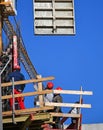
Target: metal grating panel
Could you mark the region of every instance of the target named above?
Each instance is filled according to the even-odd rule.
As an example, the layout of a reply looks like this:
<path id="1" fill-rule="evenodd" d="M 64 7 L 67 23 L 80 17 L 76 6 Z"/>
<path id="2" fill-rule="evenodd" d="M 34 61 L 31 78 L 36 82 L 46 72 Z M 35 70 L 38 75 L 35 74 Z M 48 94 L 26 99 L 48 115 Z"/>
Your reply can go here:
<path id="1" fill-rule="evenodd" d="M 64 34 L 65 35 L 70 35 L 75 34 L 75 28 L 74 11 L 74 0 L 33 0 L 34 8 L 34 33 L 37 35 L 41 34 L 48 35 L 54 35 L 52 34 L 57 35 L 55 34 L 60 35 L 58 34 L 62 35 Z"/>

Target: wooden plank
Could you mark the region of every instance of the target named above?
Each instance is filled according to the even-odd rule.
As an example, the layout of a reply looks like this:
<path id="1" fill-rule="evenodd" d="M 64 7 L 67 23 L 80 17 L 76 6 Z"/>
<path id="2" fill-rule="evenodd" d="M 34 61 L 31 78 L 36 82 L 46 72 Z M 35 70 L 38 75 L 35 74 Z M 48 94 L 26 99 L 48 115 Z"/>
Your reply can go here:
<path id="1" fill-rule="evenodd" d="M 43 95 L 39 95 L 39 101 L 40 107 L 43 107 L 44 105 L 44 100 Z M 39 82 L 38 85 L 38 90 L 40 93 L 43 89 L 42 82 Z M 42 77 L 39 75 L 36 77 L 39 79 Z"/>
<path id="2" fill-rule="evenodd" d="M 45 102 L 45 106 L 54 106 L 67 107 L 74 107 L 78 108 L 76 107 L 81 108 L 91 108 L 91 104 L 81 104 L 67 103 L 57 103 L 49 102 Z"/>
<path id="3" fill-rule="evenodd" d="M 39 120 L 46 120 L 50 119 L 51 116 L 50 113 L 34 113 L 36 114 L 32 114 L 32 120 L 31 118 L 32 121 Z M 23 116 L 19 116 L 15 117 L 15 122 L 25 122 L 29 117 L 30 119 L 30 115 L 21 115 Z M 6 117 L 8 118 L 3 118 L 3 122 L 4 124 L 7 123 L 12 123 L 12 117 Z"/>
<path id="4" fill-rule="evenodd" d="M 54 91 L 50 90 L 45 90 L 38 92 L 39 91 L 33 92 L 31 92 L 19 94 L 15 94 L 14 97 L 23 97 L 36 95 L 43 94 L 52 93 Z M 5 95 L 7 96 L 2 96 L 2 100 L 5 99 L 13 98 L 12 97 L 12 95 Z"/>
<path id="5" fill-rule="evenodd" d="M 22 130 L 26 130 L 24 129 L 28 128 L 28 125 L 29 127 L 32 122 L 38 120 L 39 121 L 43 120 L 42 121 L 48 120 L 49 122 L 50 118 L 52 118 L 50 114 L 48 113 L 38 113 L 40 114 L 36 114 L 32 115 L 32 119 L 30 118 L 27 119 L 23 125 L 21 129 Z"/>
<path id="6" fill-rule="evenodd" d="M 36 79 L 25 80 L 19 81 L 14 82 L 14 85 L 26 84 L 31 83 L 41 82 L 49 80 L 53 80 L 55 78 L 52 76 L 48 77 L 45 78 L 44 76 L 44 78 Z M 12 82 L 8 82 L 7 83 L 3 83 L 2 82 L 1 87 L 7 87 L 12 86 Z"/>
<path id="7" fill-rule="evenodd" d="M 15 115 L 26 115 L 27 114 L 28 115 L 32 113 L 34 113 L 38 111 L 41 111 L 50 110 L 54 108 L 53 106 L 49 107 L 51 106 L 44 106 L 46 107 L 39 108 L 35 108 L 25 109 L 19 110 L 15 110 Z M 5 116 L 11 116 L 12 115 L 12 111 L 5 111 L 7 112 L 2 112 L 2 115 Z"/>
<path id="8" fill-rule="evenodd" d="M 93 95 L 93 92 L 91 91 L 78 91 L 74 90 L 76 91 L 72 90 L 53 90 L 53 93 L 68 94 L 72 94 L 81 95 Z"/>
<path id="9" fill-rule="evenodd" d="M 72 117 L 79 118 L 80 116 L 80 114 L 74 114 L 62 113 L 51 113 L 53 112 L 49 113 L 53 116 L 58 117 Z"/>
<path id="10" fill-rule="evenodd" d="M 26 121 L 29 116 L 30 115 L 25 115 L 24 117 L 23 115 L 21 116 L 15 117 L 15 122 L 22 122 Z M 12 123 L 12 117 L 8 117 L 10 118 L 4 118 L 3 121 L 4 125 L 6 123 Z"/>
<path id="11" fill-rule="evenodd" d="M 78 130 L 79 130 L 81 124 L 80 117 L 78 120 Z M 82 99 L 82 95 L 80 95 L 79 102 L 81 104 L 83 104 Z M 79 113 L 80 115 L 81 113 L 81 108 L 78 109 Z M 80 91 L 82 92 L 83 90 L 81 85 Z"/>

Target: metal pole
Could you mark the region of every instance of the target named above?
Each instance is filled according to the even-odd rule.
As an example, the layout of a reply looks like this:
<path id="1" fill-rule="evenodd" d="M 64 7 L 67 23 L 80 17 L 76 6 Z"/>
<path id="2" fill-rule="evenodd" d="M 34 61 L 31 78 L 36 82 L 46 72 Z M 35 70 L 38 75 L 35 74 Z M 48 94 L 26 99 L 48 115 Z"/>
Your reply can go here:
<path id="1" fill-rule="evenodd" d="M 12 120 L 14 124 L 16 124 L 15 119 L 15 103 L 14 90 L 14 77 L 12 77 L 12 94 L 13 102 L 12 115 Z"/>
<path id="2" fill-rule="evenodd" d="M 0 75 L 2 75 L 2 74 L 10 62 L 12 58 L 11 54 L 10 56 L 9 54 L 9 59 L 5 66 L 4 67 L 0 72 Z"/>
<path id="3" fill-rule="evenodd" d="M 1 74 L 0 77 L 0 130 L 3 130 L 2 117 L 2 102 L 1 95 L 2 97 L 1 92 Z"/>

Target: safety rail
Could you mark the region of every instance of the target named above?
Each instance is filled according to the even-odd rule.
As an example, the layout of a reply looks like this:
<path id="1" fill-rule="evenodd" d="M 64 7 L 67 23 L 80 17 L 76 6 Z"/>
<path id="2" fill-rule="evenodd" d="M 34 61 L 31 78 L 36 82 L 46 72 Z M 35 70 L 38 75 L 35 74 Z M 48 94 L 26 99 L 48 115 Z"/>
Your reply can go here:
<path id="1" fill-rule="evenodd" d="M 13 97 L 10 95 L 2 96 L 2 100 L 7 99 L 13 98 L 20 97 L 33 96 L 38 95 L 39 97 L 39 107 L 25 109 L 10 111 L 6 111 L 2 112 L 3 118 L 3 122 L 4 124 L 8 123 L 17 122 L 25 122 L 24 124 L 24 128 L 27 127 L 26 123 L 29 122 L 30 125 L 31 123 L 32 121 L 39 120 L 46 120 L 42 123 L 47 123 L 48 121 L 48 124 L 52 124 L 53 122 L 53 117 L 60 117 L 62 118 L 61 122 L 62 126 L 63 124 L 69 117 L 72 118 L 78 118 L 79 122 L 78 123 L 78 130 L 82 130 L 80 129 L 81 125 L 81 118 L 80 120 L 81 114 L 79 110 L 79 114 L 65 113 L 47 112 L 49 110 L 53 110 L 55 106 L 64 107 L 73 107 L 81 109 L 82 108 L 91 108 L 91 104 L 84 104 L 81 102 L 82 98 L 81 94 L 82 95 L 90 95 L 94 94 L 90 91 L 82 91 L 82 88 L 80 91 L 68 90 L 43 90 L 42 87 L 42 82 L 49 80 L 53 80 L 54 78 L 53 76 L 41 78 L 43 77 L 39 76 L 38 75 L 38 79 L 33 79 L 20 81 L 16 81 L 13 83 L 14 87 L 15 85 L 24 84 L 34 83 L 38 83 L 38 90 L 33 92 L 29 92 L 20 94 L 13 94 Z M 80 100 L 78 104 L 76 103 L 60 103 L 48 102 L 44 102 L 43 97 L 43 96 L 48 93 L 52 93 L 67 94 L 80 95 Z M 1 87 L 7 87 L 12 86 L 12 83 L 13 82 L 9 82 L 5 83 L 3 83 L 2 82 Z M 66 128 L 69 130 L 70 130 L 69 127 Z M 28 125 L 29 128 L 31 126 L 29 125 Z M 13 116 L 13 120 L 11 119 Z M 65 118 L 64 120 L 63 122 L 63 118 Z M 44 113 L 44 115 L 41 114 Z M 38 116 L 39 113 L 39 118 Z M 23 130 L 25 129 L 20 129 Z M 52 130 L 51 128 L 50 130 Z"/>
<path id="2" fill-rule="evenodd" d="M 29 92 L 20 94 L 14 94 L 14 98 L 19 97 L 23 97 L 37 95 L 37 94 L 42 95 L 47 93 L 51 93 L 53 91 L 45 90 L 42 91 L 41 89 L 39 92 L 39 88 L 43 89 L 42 88 L 42 83 L 41 82 L 49 80 L 53 80 L 55 78 L 52 76 L 50 77 L 42 78 L 26 80 L 18 81 L 14 82 L 13 85 L 26 84 L 33 83 L 37 83 L 38 81 L 38 91 L 33 92 Z M 2 88 L 7 87 L 8 87 L 12 86 L 12 82 L 8 82 L 6 83 L 2 83 L 1 86 Z M 2 100 L 7 99 L 13 98 L 12 97 L 12 95 L 4 95 L 6 96 L 2 96 Z M 45 110 L 46 110 L 46 108 L 50 109 L 48 108 L 50 107 L 45 107 L 41 109 L 38 109 L 40 108 L 36 108 L 36 110 L 37 111 L 38 110 L 42 110 L 42 109 Z M 5 114 L 10 115 L 11 112 L 3 112 L 3 115 L 7 115 Z M 27 110 L 26 109 L 22 110 L 22 112 L 26 113 L 24 112 L 29 112 L 29 110 L 25 111 Z M 21 110 L 17 110 L 17 114 L 18 112 L 20 115 L 21 112 Z M 35 111 L 35 110 L 33 110 L 31 108 L 30 112 L 33 111 L 32 112 Z M 16 109 L 15 112 L 16 114 Z"/>

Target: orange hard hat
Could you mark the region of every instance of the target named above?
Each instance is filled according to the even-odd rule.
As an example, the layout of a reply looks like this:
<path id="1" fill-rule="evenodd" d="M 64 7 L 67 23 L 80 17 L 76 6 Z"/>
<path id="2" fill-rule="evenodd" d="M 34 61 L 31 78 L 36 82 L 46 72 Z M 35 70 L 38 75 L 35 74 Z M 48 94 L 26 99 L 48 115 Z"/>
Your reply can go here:
<path id="1" fill-rule="evenodd" d="M 63 89 L 59 86 L 55 89 L 57 90 L 61 90 Z"/>
<path id="2" fill-rule="evenodd" d="M 47 84 L 47 88 L 50 89 L 51 89 L 55 86 L 54 85 L 52 82 L 48 82 Z"/>

